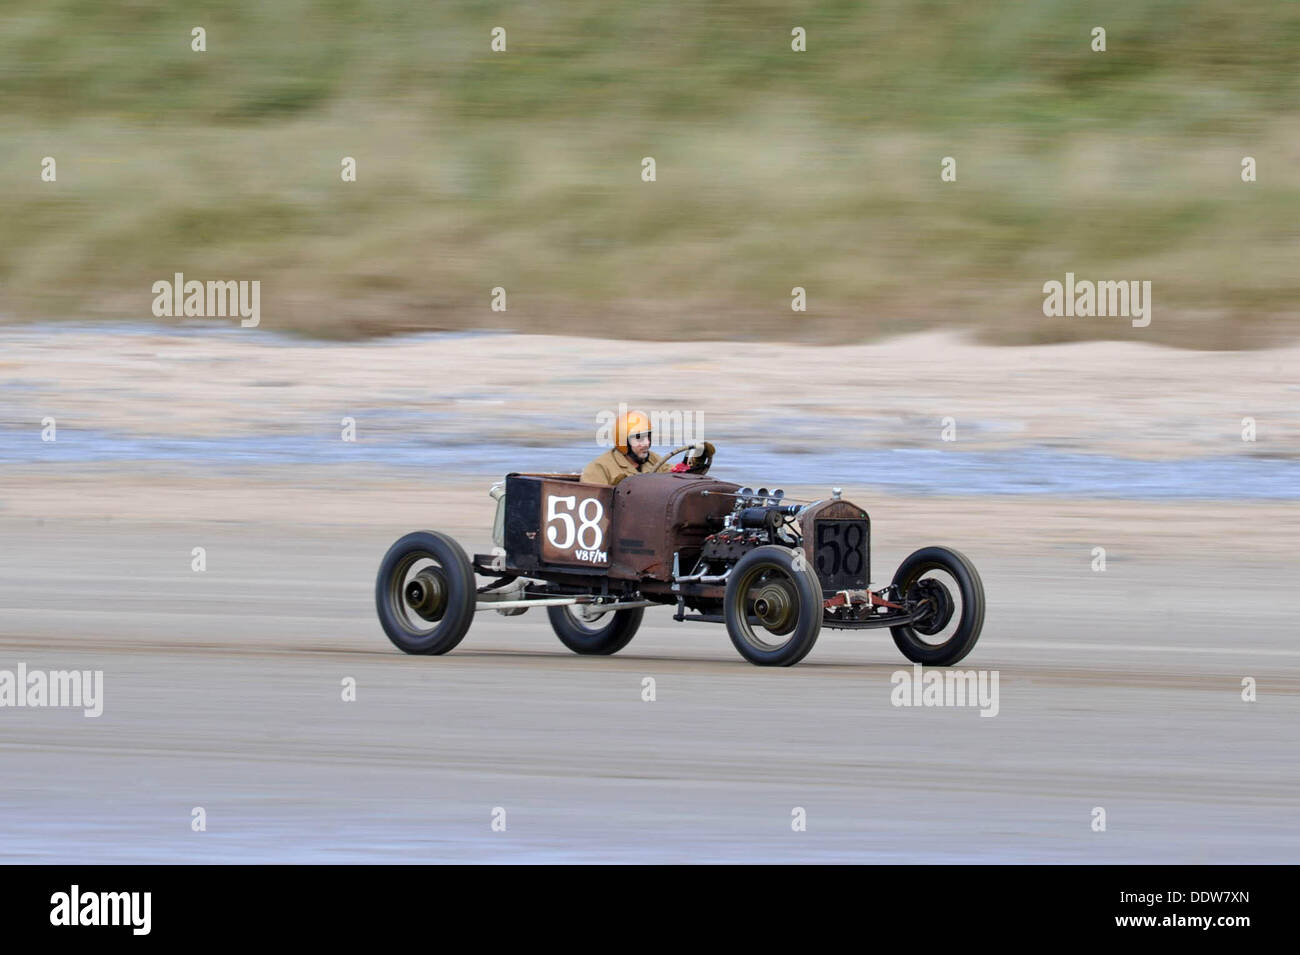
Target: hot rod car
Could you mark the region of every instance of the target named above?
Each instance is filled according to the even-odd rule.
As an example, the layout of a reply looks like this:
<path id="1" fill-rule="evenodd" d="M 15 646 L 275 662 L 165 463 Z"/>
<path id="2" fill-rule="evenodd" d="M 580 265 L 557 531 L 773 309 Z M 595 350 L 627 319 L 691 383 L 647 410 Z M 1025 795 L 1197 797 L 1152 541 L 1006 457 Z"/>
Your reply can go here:
<path id="1" fill-rule="evenodd" d="M 578 654 L 612 654 L 625 647 L 637 631 L 646 608 L 662 604 L 674 608 L 673 620 L 724 623 L 733 645 L 745 659 L 757 665 L 793 666 L 811 651 L 823 627 L 839 629 L 889 628 L 897 646 L 911 662 L 953 665 L 973 649 L 983 625 L 985 601 L 981 578 L 968 558 L 948 547 L 925 547 L 906 558 L 883 589 L 869 589 L 871 521 L 865 509 L 844 499 L 837 487 L 828 499 L 795 502 L 778 489 L 752 488 L 708 477 L 708 459 L 685 472 L 636 474 L 613 486 L 586 484 L 570 473 L 511 473 L 490 491 L 497 503 L 493 553 L 470 558 L 454 539 L 434 531 L 411 532 L 394 543 L 381 562 L 376 585 L 377 616 L 393 645 L 410 654 L 444 654 L 461 643 L 476 611 L 493 610 L 509 616 L 544 607 L 560 642 Z"/>

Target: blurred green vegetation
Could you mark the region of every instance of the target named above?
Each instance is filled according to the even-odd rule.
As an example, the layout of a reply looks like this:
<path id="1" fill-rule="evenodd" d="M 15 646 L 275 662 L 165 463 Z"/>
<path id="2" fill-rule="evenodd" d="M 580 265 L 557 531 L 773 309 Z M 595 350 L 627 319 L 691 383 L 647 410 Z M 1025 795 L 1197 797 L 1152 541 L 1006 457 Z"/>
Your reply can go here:
<path id="1" fill-rule="evenodd" d="M 1300 3 L 1254 0 L 955 3 L 942 0 L 819 3 L 813 11 L 775 2 L 567 2 L 563 4 L 380 0 L 232 0 L 211 6 L 143 0 L 0 4 L 0 312 L 10 319 L 62 317 L 151 320 L 152 281 L 171 277 L 260 279 L 264 326 L 331 337 L 481 327 L 634 337 L 857 339 L 929 326 L 972 327 L 994 342 L 1117 337 L 1214 348 L 1262 345 L 1300 332 L 1300 126 Z M 1080 278 L 1152 280 L 1155 316 L 1146 330 L 1117 319 L 1044 318 L 1042 284 L 1072 271 Z M 790 289 L 807 288 L 808 313 L 790 311 Z M 489 310 L 492 287 L 508 289 L 508 312 Z M 957 158 L 957 182 L 940 182 L 941 157 Z M 40 181 L 41 157 L 56 157 L 58 182 Z M 341 157 L 357 158 L 358 182 L 341 182 Z M 1257 159 L 1259 182 L 1241 182 L 1241 158 Z M 489 51 L 490 30 L 506 28 L 508 52 Z M 656 158 L 658 182 L 641 182 L 641 157 Z M 806 28 L 808 52 L 791 52 L 792 27 Z M 1092 27 L 1107 29 L 1107 52 L 1090 50 Z M 190 51 L 194 26 L 206 29 L 207 52 Z"/>

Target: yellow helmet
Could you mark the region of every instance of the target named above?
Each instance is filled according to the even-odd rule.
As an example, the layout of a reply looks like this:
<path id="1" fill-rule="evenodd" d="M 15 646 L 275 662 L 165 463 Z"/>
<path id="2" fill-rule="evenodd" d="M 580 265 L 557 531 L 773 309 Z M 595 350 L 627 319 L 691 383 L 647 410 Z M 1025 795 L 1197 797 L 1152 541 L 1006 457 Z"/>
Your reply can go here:
<path id="1" fill-rule="evenodd" d="M 628 453 L 628 439 L 629 435 L 651 432 L 651 420 L 645 413 L 638 411 L 629 411 L 619 416 L 615 438 L 618 449 L 624 453 Z"/>

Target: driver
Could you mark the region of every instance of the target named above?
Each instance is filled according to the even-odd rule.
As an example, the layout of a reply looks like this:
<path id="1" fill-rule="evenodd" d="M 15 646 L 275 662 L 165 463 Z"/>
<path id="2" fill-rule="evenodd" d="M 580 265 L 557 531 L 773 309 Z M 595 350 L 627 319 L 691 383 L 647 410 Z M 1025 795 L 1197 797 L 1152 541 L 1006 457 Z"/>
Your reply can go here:
<path id="1" fill-rule="evenodd" d="M 587 465 L 582 472 L 580 480 L 584 483 L 615 485 L 634 474 L 655 472 L 662 461 L 662 457 L 650 450 L 652 438 L 650 418 L 641 411 L 629 411 L 619 417 L 615 436 L 616 446 L 598 457 Z"/>

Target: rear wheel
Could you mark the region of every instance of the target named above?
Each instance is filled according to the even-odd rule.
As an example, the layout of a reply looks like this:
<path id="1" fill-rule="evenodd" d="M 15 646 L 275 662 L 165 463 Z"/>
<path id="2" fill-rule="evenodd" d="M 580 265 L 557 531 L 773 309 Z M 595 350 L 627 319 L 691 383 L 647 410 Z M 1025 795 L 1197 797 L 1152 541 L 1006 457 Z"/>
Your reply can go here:
<path id="1" fill-rule="evenodd" d="M 635 608 L 615 611 L 589 612 L 584 605 L 547 606 L 547 612 L 553 629 L 563 644 L 575 653 L 586 655 L 609 655 L 617 652 L 628 644 L 641 624 L 644 608 Z"/>
<path id="2" fill-rule="evenodd" d="M 475 572 L 464 551 L 455 540 L 442 533 L 423 531 L 409 534 L 394 543 L 382 560 L 376 582 L 376 606 L 381 625 L 394 645 L 406 653 L 436 655 L 448 652 L 462 640 L 472 621 L 477 601 Z"/>
<path id="3" fill-rule="evenodd" d="M 981 632 L 985 613 L 985 599 L 982 581 L 972 562 L 959 552 L 946 547 L 928 547 L 917 551 L 904 560 L 894 575 L 892 592 L 907 603 L 918 605 L 925 610 L 924 616 L 910 624 L 890 628 L 894 641 L 907 659 L 917 663 L 943 666 L 957 663 L 973 649 Z"/>
<path id="4" fill-rule="evenodd" d="M 750 551 L 736 563 L 728 579 L 724 601 L 724 615 L 729 636 L 739 653 L 752 664 L 768 666 L 790 666 L 800 661 L 812 648 L 819 636 L 823 617 L 823 600 L 820 582 L 812 569 L 796 562 L 792 550 L 769 544 Z"/>

